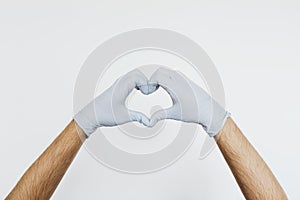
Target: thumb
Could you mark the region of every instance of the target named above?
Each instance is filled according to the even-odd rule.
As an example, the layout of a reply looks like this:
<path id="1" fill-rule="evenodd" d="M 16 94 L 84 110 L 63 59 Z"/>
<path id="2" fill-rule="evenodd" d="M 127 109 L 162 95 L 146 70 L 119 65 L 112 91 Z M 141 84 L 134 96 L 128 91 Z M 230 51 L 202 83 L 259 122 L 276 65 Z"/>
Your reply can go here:
<path id="1" fill-rule="evenodd" d="M 166 119 L 174 119 L 174 116 L 173 115 L 175 107 L 174 106 L 166 109 L 164 109 L 160 110 L 154 113 L 151 117 L 149 126 L 151 127 L 155 126 L 155 124 L 159 121 Z"/>
<path id="2" fill-rule="evenodd" d="M 149 126 L 150 124 L 150 120 L 146 115 L 142 113 L 137 111 L 130 110 L 128 111 L 129 113 L 129 117 L 130 121 L 136 121 L 143 124 L 145 126 Z"/>

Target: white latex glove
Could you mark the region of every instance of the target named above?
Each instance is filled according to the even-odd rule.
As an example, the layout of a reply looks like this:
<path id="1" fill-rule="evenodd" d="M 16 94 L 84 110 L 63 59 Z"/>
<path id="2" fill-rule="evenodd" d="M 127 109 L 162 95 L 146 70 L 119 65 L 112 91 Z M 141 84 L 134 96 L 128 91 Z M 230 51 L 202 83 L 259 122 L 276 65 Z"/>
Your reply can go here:
<path id="1" fill-rule="evenodd" d="M 159 68 L 152 76 L 148 83 L 154 86 L 156 85 L 160 86 L 168 92 L 173 102 L 173 106 L 169 108 L 162 110 L 158 111 L 152 115 L 150 122 L 150 127 L 154 126 L 159 120 L 168 119 L 180 120 L 181 121 L 195 123 L 202 125 L 206 132 L 212 137 L 218 134 L 223 127 L 227 119 L 231 114 L 225 110 L 209 95 L 200 87 L 190 80 L 184 75 L 182 73 L 164 68 Z"/>
<path id="2" fill-rule="evenodd" d="M 145 126 L 149 126 L 150 119 L 143 114 L 143 113 L 131 110 L 128 109 L 125 105 L 125 101 L 127 97 L 134 88 L 138 89 L 142 88 L 142 93 L 149 94 L 155 91 L 155 86 L 147 85 L 148 79 L 144 74 L 138 70 L 134 70 L 121 77 L 108 89 L 97 97 L 80 111 L 76 114 L 74 118 L 76 122 L 83 130 L 88 138 L 98 127 L 107 126 L 111 126 L 120 125 L 129 122 L 133 121 L 137 121 L 145 125 Z"/>

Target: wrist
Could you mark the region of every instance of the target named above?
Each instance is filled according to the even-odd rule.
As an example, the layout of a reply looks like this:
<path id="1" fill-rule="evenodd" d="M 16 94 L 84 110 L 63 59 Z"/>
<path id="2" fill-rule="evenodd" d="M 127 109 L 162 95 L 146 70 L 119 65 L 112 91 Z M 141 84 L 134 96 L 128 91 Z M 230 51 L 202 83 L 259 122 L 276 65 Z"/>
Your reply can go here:
<path id="1" fill-rule="evenodd" d="M 218 135 L 225 125 L 225 122 L 226 124 L 228 118 L 230 118 L 231 114 L 228 112 L 224 110 L 223 111 L 214 113 L 211 118 L 211 121 L 208 126 L 204 126 L 207 133 L 210 137 L 216 137 L 214 136 Z"/>
<path id="2" fill-rule="evenodd" d="M 87 137 L 82 128 L 78 125 L 74 119 L 72 119 L 71 123 L 70 121 L 70 126 L 71 126 L 74 133 L 76 132 L 76 133 L 79 137 L 82 142 L 84 142 Z"/>
<path id="3" fill-rule="evenodd" d="M 73 122 L 75 127 L 77 131 L 77 132 L 81 138 L 88 138 L 91 134 L 92 133 L 88 132 L 86 128 L 80 123 L 78 119 L 77 120 L 75 116 L 72 121 Z"/>
<path id="4" fill-rule="evenodd" d="M 225 122 L 223 127 L 219 132 L 219 133 L 214 136 L 215 141 L 221 140 L 219 139 L 225 134 L 229 132 L 233 129 L 234 125 L 234 122 L 231 117 L 228 117 Z"/>

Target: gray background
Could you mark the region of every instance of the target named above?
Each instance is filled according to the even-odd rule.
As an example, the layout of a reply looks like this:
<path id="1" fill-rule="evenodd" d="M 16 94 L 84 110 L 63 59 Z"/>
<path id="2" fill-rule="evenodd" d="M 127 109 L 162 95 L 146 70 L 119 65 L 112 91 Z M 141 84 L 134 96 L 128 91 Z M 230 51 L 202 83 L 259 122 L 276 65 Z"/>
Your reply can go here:
<path id="1" fill-rule="evenodd" d="M 216 64 L 224 84 L 228 110 L 232 112 L 233 116 L 245 134 L 262 155 L 292 199 L 300 198 L 298 186 L 300 164 L 299 159 L 300 149 L 298 144 L 300 129 L 298 125 L 300 108 L 299 81 L 300 23 L 299 2 L 295 1 L 209 1 L 185 1 L 180 3 L 173 1 L 50 1 L 13 1 L 0 1 L 0 89 L 1 93 L 0 108 L 1 133 L 0 148 L 0 199 L 4 198 L 27 168 L 50 143 L 71 119 L 73 112 L 73 89 L 79 69 L 89 53 L 105 40 L 118 33 L 138 28 L 150 27 L 171 29 L 186 35 L 200 44 Z M 119 173 L 101 165 L 96 161 L 82 148 L 54 195 L 53 199 L 199 199 L 243 199 L 238 187 L 219 151 L 215 149 L 209 157 L 202 161 L 198 159 L 205 132 L 199 129 L 199 134 L 191 147 L 181 159 L 169 168 L 152 174 L 142 175 L 131 175 Z M 107 136 L 120 146 L 124 143 L 117 139 L 117 134 Z M 163 146 L 161 141 L 155 146 L 150 146 L 144 151 L 150 151 Z M 167 106 L 169 101 L 167 95 L 161 94 L 165 97 L 162 107 Z M 170 141 L 173 137 L 170 132 L 168 138 L 163 141 Z M 123 148 L 139 147 L 138 144 Z M 173 61 L 179 65 L 174 68 L 180 68 L 180 62 Z M 136 101 L 142 98 L 137 94 Z M 128 151 L 138 150 L 133 148 Z"/>

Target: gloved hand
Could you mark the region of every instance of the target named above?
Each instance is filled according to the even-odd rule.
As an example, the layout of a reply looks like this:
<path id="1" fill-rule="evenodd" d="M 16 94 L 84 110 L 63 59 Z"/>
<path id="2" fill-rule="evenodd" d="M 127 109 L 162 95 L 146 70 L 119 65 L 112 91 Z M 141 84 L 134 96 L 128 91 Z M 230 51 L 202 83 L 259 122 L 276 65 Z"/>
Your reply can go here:
<path id="1" fill-rule="evenodd" d="M 144 74 L 138 70 L 134 70 L 121 77 L 108 89 L 92 101 L 79 112 L 75 115 L 74 119 L 78 125 L 82 128 L 88 138 L 98 127 L 107 126 L 111 126 L 120 125 L 129 122 L 133 121 L 137 121 L 145 125 L 145 126 L 149 126 L 150 119 L 142 113 L 137 111 L 129 110 L 125 105 L 125 101 L 127 97 L 134 88 L 138 89 L 142 88 L 142 93 L 149 94 L 155 91 L 155 86 L 147 84 L 148 80 Z"/>
<path id="2" fill-rule="evenodd" d="M 160 110 L 153 114 L 150 121 L 150 127 L 154 126 L 159 120 L 168 119 L 180 120 L 180 121 L 196 123 L 202 125 L 206 132 L 212 137 L 218 134 L 223 127 L 227 119 L 231 115 L 221 106 L 209 95 L 200 87 L 190 80 L 184 75 L 182 73 L 164 68 L 159 68 L 152 76 L 149 81 L 149 84 L 154 86 L 156 85 L 160 86 L 168 92 L 173 102 L 173 106 L 164 110 Z"/>

